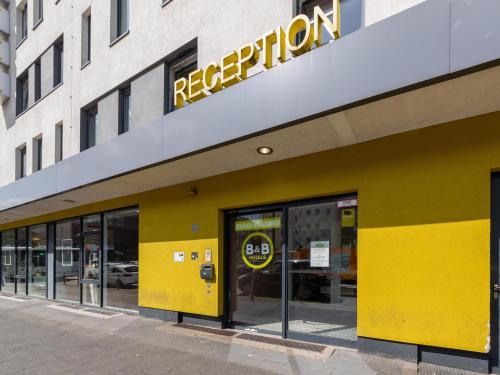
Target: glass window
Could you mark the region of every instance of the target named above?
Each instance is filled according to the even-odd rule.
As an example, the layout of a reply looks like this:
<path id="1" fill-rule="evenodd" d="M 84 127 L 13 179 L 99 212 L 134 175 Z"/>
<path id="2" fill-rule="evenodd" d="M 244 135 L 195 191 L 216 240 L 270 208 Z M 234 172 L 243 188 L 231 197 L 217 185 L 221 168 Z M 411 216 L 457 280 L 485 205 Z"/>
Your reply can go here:
<path id="1" fill-rule="evenodd" d="M 40 60 L 37 60 L 34 64 L 35 87 L 35 102 L 38 101 L 41 97 L 41 65 Z"/>
<path id="2" fill-rule="evenodd" d="M 362 0 L 341 0 L 341 35 L 347 35 L 361 28 Z M 314 7 L 319 6 L 327 15 L 331 16 L 333 9 L 333 0 L 298 0 L 298 13 L 307 15 L 310 19 L 314 19 Z M 323 36 L 325 42 L 331 39 L 330 35 L 325 32 Z"/>
<path id="3" fill-rule="evenodd" d="M 137 310 L 138 306 L 138 288 L 139 278 L 138 255 L 138 209 L 128 209 L 126 210 L 105 213 L 104 218 L 104 273 L 103 277 L 104 289 L 104 306 L 120 308 L 132 310 Z"/>
<path id="4" fill-rule="evenodd" d="M 112 36 L 112 40 L 116 39 L 128 31 L 129 19 L 129 0 L 114 0 L 116 8 L 115 13 L 116 30 L 114 32 Z"/>
<path id="5" fill-rule="evenodd" d="M 82 139 L 81 140 L 82 144 L 81 149 L 82 151 L 95 146 L 96 144 L 96 134 L 98 122 L 97 118 L 98 114 L 97 106 L 90 109 L 83 113 L 84 119 L 83 117 L 82 131 L 81 135 Z"/>
<path id="6" fill-rule="evenodd" d="M 55 162 L 61 161 L 63 158 L 63 124 L 61 123 L 56 125 L 55 130 Z"/>
<path id="7" fill-rule="evenodd" d="M 190 73 L 197 69 L 197 55 L 198 54 L 194 53 L 189 56 L 181 60 L 170 65 L 168 70 L 169 72 L 169 84 L 168 91 L 169 95 L 168 102 L 168 111 L 170 112 L 175 110 L 174 101 L 174 85 L 177 80 L 181 78 L 188 79 Z"/>
<path id="8" fill-rule="evenodd" d="M 27 37 L 28 26 L 27 9 L 27 3 L 26 3 L 21 10 L 21 40 Z"/>
<path id="9" fill-rule="evenodd" d="M 33 164 L 32 162 L 33 168 L 33 173 L 42 169 L 42 150 L 43 144 L 41 135 L 33 140 Z"/>
<path id="10" fill-rule="evenodd" d="M 37 226 L 29 227 L 28 267 L 28 294 L 40 297 L 46 298 L 47 294 L 47 229 L 46 225 L 41 225 Z"/>
<path id="11" fill-rule="evenodd" d="M 91 215 L 83 218 L 82 259 L 82 303 L 88 305 L 101 306 L 101 215 Z"/>
<path id="12" fill-rule="evenodd" d="M 55 87 L 63 82 L 63 78 L 64 56 L 64 45 L 62 39 L 60 41 L 54 44 L 54 55 L 53 60 L 54 58 L 53 71 L 54 69 L 53 76 L 53 87 Z"/>
<path id="13" fill-rule="evenodd" d="M 16 149 L 16 179 L 18 179 L 22 178 L 26 176 L 26 145 L 24 145 Z"/>
<path id="14" fill-rule="evenodd" d="M 16 262 L 15 245 L 15 231 L 13 230 L 1 232 L 2 247 L 1 250 L 1 290 L 6 292 L 15 293 L 15 266 Z"/>
<path id="15" fill-rule="evenodd" d="M 69 301 L 80 302 L 80 220 L 79 218 L 56 223 L 55 248 L 55 298 Z"/>
<path id="16" fill-rule="evenodd" d="M 89 62 L 91 58 L 91 14 L 89 9 L 82 17 L 82 42 L 81 51 L 82 49 L 81 64 L 82 66 Z"/>
<path id="17" fill-rule="evenodd" d="M 27 256 L 26 252 L 27 238 L 27 232 L 26 228 L 17 229 L 16 260 L 16 272 L 15 276 L 16 282 L 16 294 L 26 294 L 27 289 L 26 282 L 26 260 Z"/>
<path id="18" fill-rule="evenodd" d="M 313 204 L 289 208 L 288 216 L 289 247 L 288 252 L 288 326 L 290 334 L 321 336 L 340 345 L 355 346 L 357 338 L 356 327 L 357 279 L 357 207 L 351 204 L 357 199 L 348 199 L 327 203 Z M 302 217 L 298 221 L 307 221 L 307 226 L 298 227 L 296 217 Z M 313 211 L 319 214 L 312 216 L 302 216 L 303 212 Z"/>
<path id="19" fill-rule="evenodd" d="M 16 114 L 18 115 L 28 109 L 29 99 L 29 87 L 28 72 L 24 72 L 16 81 Z"/>
<path id="20" fill-rule="evenodd" d="M 131 113 L 131 89 L 132 88 L 128 87 L 120 91 L 119 104 L 119 124 L 118 135 L 129 131 L 130 127 Z"/>
<path id="21" fill-rule="evenodd" d="M 34 5 L 33 20 L 34 25 L 35 25 L 43 19 L 43 0 L 34 0 L 33 5 Z"/>

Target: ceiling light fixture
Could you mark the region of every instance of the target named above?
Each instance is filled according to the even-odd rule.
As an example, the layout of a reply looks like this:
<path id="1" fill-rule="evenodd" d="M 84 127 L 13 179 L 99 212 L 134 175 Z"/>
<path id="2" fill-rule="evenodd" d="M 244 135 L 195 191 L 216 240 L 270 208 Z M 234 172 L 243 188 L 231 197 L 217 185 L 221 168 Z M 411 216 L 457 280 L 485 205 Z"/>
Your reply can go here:
<path id="1" fill-rule="evenodd" d="M 268 155 L 272 154 L 274 150 L 271 148 L 266 146 L 262 146 L 257 149 L 257 152 L 262 155 Z"/>

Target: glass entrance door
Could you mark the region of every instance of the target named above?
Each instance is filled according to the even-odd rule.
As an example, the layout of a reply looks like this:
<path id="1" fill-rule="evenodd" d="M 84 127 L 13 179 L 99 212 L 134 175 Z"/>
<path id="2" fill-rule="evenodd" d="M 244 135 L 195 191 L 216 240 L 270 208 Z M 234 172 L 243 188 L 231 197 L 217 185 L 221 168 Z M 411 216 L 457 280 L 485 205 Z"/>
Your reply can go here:
<path id="1" fill-rule="evenodd" d="M 81 281 L 82 289 L 82 303 L 88 305 L 97 306 L 101 306 L 101 219 L 100 215 L 94 215 L 83 218 L 82 246 L 82 277 Z"/>
<path id="2" fill-rule="evenodd" d="M 263 333 L 277 334 L 289 338 L 352 347 L 357 346 L 357 200 L 355 196 L 304 202 L 283 204 L 279 209 L 246 210 L 239 214 L 230 214 L 227 221 L 229 256 L 229 292 L 226 306 L 228 307 L 227 323 L 231 326 Z"/>
<path id="3" fill-rule="evenodd" d="M 230 229 L 230 271 L 231 279 L 230 292 L 232 325 L 245 329 L 258 332 L 276 334 L 282 334 L 282 269 L 283 251 L 282 210 L 244 214 L 230 217 L 229 221 Z"/>
<path id="4" fill-rule="evenodd" d="M 288 337 L 336 344 L 355 348 L 357 338 L 356 321 L 357 286 L 357 229 L 356 210 L 357 199 L 349 199 L 335 200 L 325 203 L 296 206 L 288 208 L 288 270 L 287 274 L 288 292 Z"/>

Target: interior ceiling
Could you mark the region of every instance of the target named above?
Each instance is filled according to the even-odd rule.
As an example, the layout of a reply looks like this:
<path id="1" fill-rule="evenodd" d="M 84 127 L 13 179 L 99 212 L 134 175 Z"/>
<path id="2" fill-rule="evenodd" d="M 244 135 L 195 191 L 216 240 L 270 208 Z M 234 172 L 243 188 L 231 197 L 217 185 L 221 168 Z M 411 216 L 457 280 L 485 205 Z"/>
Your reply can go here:
<path id="1" fill-rule="evenodd" d="M 190 181 L 280 160 L 358 143 L 419 128 L 500 110 L 500 67 L 496 67 L 408 92 L 262 135 L 174 161 L 132 173 L 35 202 L 0 213 L 0 224 L 6 223 L 91 203 Z M 274 153 L 265 157 L 255 152 L 259 146 L 268 146 L 274 148 Z M 76 203 L 65 202 L 70 199 Z"/>

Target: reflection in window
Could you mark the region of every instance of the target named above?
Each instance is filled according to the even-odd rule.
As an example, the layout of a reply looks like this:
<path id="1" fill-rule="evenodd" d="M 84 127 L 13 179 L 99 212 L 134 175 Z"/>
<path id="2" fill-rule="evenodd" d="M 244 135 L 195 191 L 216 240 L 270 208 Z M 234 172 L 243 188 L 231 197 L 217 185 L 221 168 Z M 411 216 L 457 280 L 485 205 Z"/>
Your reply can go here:
<path id="1" fill-rule="evenodd" d="M 344 36 L 353 32 L 361 28 L 362 0 L 341 0 L 341 36 Z M 331 18 L 333 10 L 333 0 L 298 0 L 298 14 L 304 14 L 313 20 L 314 16 L 314 7 L 318 6 Z M 330 35 L 325 32 L 323 34 L 323 38 L 329 38 L 323 40 L 323 44 L 331 39 Z"/>
<path id="2" fill-rule="evenodd" d="M 27 242 L 26 235 L 27 237 L 27 232 L 26 228 L 17 229 L 17 241 L 16 248 L 17 260 L 15 276 L 16 284 L 16 293 L 25 295 L 27 286 L 26 285 L 26 248 Z"/>
<path id="3" fill-rule="evenodd" d="M 288 269 L 289 331 L 294 334 L 321 336 L 342 345 L 355 346 L 357 337 L 356 328 L 357 280 L 357 205 L 349 206 L 348 202 L 356 200 L 350 199 L 324 203 L 293 207 L 289 209 L 289 242 Z M 302 222 L 306 222 L 305 228 L 299 229 L 295 218 L 313 209 L 319 215 L 303 217 Z"/>
<path id="4" fill-rule="evenodd" d="M 28 268 L 28 294 L 45 298 L 47 294 L 47 234 L 46 225 L 40 225 L 29 228 Z"/>
<path id="5" fill-rule="evenodd" d="M 2 258 L 1 271 L 1 290 L 6 292 L 15 293 L 15 230 L 7 231 L 1 233 L 2 237 L 1 260 Z"/>
<path id="6" fill-rule="evenodd" d="M 79 272 L 80 244 L 80 219 L 67 220 L 69 221 L 59 222 L 56 225 L 55 254 L 56 263 L 55 266 L 55 284 L 56 288 L 55 295 L 56 299 L 80 302 L 80 276 Z"/>
<path id="7" fill-rule="evenodd" d="M 124 210 L 111 212 L 104 214 L 104 273 L 103 278 L 104 290 L 104 306 L 135 310 L 138 308 L 138 284 L 139 280 L 138 253 L 138 208 Z"/>

